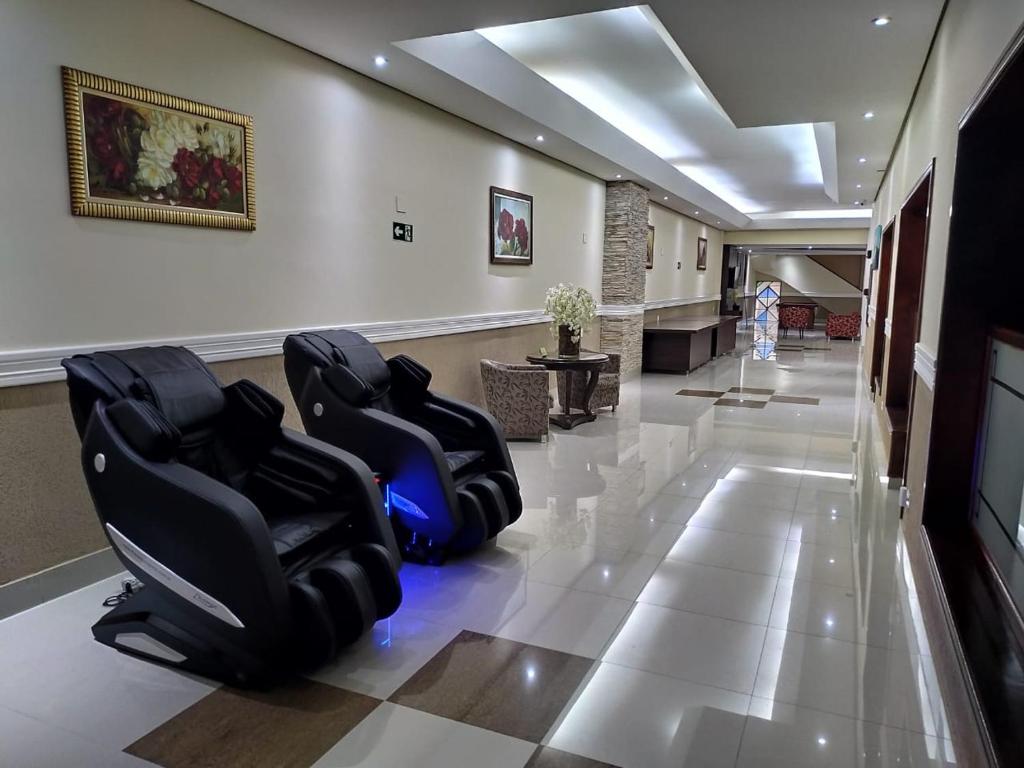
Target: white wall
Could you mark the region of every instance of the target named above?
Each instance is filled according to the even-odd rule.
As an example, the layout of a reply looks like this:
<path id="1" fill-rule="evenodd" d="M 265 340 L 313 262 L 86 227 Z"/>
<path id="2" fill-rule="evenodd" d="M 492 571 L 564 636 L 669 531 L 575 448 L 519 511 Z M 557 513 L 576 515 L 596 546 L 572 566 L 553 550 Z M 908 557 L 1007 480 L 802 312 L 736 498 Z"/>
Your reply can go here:
<path id="1" fill-rule="evenodd" d="M 937 350 L 951 206 L 956 145 L 960 120 L 999 58 L 1024 21 L 1024 3 L 1019 0 L 950 0 L 903 135 L 896 148 L 891 168 L 877 197 L 872 229 L 878 224 L 885 225 L 897 215 L 900 207 L 934 157 L 935 167 L 923 302 L 921 343 L 933 353 Z M 872 288 L 871 304 L 877 301 L 877 290 Z"/>
<path id="2" fill-rule="evenodd" d="M 721 291 L 722 232 L 709 226 L 652 202 L 649 209 L 649 223 L 655 225 L 655 241 L 654 268 L 646 271 L 645 300 L 650 301 L 677 299 L 690 299 L 709 296 L 716 297 Z M 706 271 L 697 271 L 696 266 L 698 237 L 704 237 L 708 239 Z M 681 267 L 677 270 L 677 262 L 681 262 Z"/>
<path id="3" fill-rule="evenodd" d="M 605 183 L 186 0 L 2 0 L 0 14 L 0 351 L 497 312 L 541 309 L 545 288 L 560 281 L 573 281 L 600 295 Z M 251 234 L 70 216 L 59 65 L 63 64 L 252 115 L 255 123 L 257 229 Z M 531 267 L 491 266 L 488 262 L 488 189 L 492 184 L 534 195 L 535 264 Z M 399 218 L 415 225 L 414 244 L 392 242 L 389 224 Z M 400 192 L 408 206 L 408 216 L 394 214 L 394 196 Z"/>

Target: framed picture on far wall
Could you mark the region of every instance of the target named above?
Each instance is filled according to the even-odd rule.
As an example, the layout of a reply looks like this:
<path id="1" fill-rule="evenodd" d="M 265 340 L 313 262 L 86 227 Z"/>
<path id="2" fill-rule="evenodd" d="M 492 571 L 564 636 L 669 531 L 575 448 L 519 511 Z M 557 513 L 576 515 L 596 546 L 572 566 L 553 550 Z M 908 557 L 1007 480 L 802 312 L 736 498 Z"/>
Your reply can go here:
<path id="1" fill-rule="evenodd" d="M 255 228 L 254 187 L 253 120 L 248 116 L 63 66 L 62 71 L 72 215 L 248 230 Z"/>
<path id="2" fill-rule="evenodd" d="M 646 269 L 653 269 L 655 237 L 655 227 L 652 225 L 648 225 L 646 248 L 646 258 L 645 265 Z"/>
<path id="3" fill-rule="evenodd" d="M 699 271 L 706 271 L 707 267 L 707 239 L 703 237 L 698 237 L 696 269 Z"/>
<path id="4" fill-rule="evenodd" d="M 533 264 L 533 221 L 532 216 L 533 196 L 495 187 L 490 187 L 490 249 L 489 258 L 491 264 L 506 264 L 529 265 Z"/>

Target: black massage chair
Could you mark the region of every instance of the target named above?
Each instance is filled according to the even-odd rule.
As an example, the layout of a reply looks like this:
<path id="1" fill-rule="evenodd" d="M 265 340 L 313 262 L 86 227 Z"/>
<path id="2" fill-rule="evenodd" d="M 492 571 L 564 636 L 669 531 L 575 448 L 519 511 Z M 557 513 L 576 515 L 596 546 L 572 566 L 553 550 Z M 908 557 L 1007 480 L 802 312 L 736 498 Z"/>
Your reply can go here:
<path id="1" fill-rule="evenodd" d="M 502 430 L 489 413 L 463 402 L 440 396 L 428 390 L 431 373 L 412 358 L 402 354 L 385 361 L 374 345 L 359 334 L 345 329 L 290 335 L 284 342 L 286 376 L 308 434 L 360 455 L 384 479 L 389 514 L 405 559 L 417 562 L 441 563 L 449 554 L 466 553 L 492 538 L 521 515 L 523 502 Z"/>
<path id="2" fill-rule="evenodd" d="M 318 667 L 398 608 L 402 594 L 397 572 L 402 560 L 373 475 L 361 459 L 281 426 L 283 404 L 247 379 L 224 387 L 198 357 L 183 348 L 159 347 L 80 355 L 64 360 L 74 421 L 82 440 L 82 465 L 97 513 L 116 555 L 143 584 L 93 626 L 94 638 L 121 651 L 239 685 L 266 685 L 290 673 Z"/>

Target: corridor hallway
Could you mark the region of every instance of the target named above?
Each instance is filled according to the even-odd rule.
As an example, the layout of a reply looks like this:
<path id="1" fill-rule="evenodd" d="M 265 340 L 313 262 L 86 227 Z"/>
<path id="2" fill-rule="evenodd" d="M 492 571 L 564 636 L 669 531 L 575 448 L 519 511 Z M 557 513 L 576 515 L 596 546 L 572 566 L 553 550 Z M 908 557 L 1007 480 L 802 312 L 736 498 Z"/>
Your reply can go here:
<path id="1" fill-rule="evenodd" d="M 401 574 L 406 596 L 398 613 L 315 677 L 270 693 L 241 693 L 119 654 L 93 641 L 87 628 L 103 611 L 101 600 L 119 589 L 115 577 L 0 622 L 0 763 L 21 766 L 262 765 L 372 766 L 623 766 L 939 766 L 957 762 L 900 531 L 896 498 L 877 469 L 877 426 L 862 381 L 858 343 L 815 337 L 785 342 L 774 360 L 753 359 L 748 333 L 739 350 L 686 376 L 648 375 L 625 383 L 619 412 L 537 444 L 512 444 L 526 509 L 518 523 L 499 535 L 496 545 L 440 568 L 405 564 Z"/>

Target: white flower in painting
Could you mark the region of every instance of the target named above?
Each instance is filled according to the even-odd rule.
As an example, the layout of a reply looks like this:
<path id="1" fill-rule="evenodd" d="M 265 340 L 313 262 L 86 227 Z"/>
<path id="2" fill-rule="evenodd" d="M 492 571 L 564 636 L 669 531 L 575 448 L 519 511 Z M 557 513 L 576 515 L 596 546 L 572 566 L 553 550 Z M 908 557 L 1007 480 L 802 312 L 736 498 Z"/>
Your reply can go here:
<path id="1" fill-rule="evenodd" d="M 208 124 L 198 134 L 200 146 L 210 155 L 227 160 L 232 164 L 239 165 L 241 161 L 241 151 L 237 132 L 214 124 Z"/>
<path id="2" fill-rule="evenodd" d="M 178 150 L 182 148 L 195 151 L 199 146 L 199 137 L 196 124 L 188 118 L 155 110 L 150 112 L 147 130 L 140 136 L 140 143 L 143 151 L 151 154 L 169 168 Z"/>
<path id="3" fill-rule="evenodd" d="M 170 161 L 166 162 L 161 154 L 147 151 L 139 153 L 137 170 L 135 180 L 140 186 L 152 189 L 159 189 L 172 183 L 175 179 L 175 175 L 170 166 Z"/>

